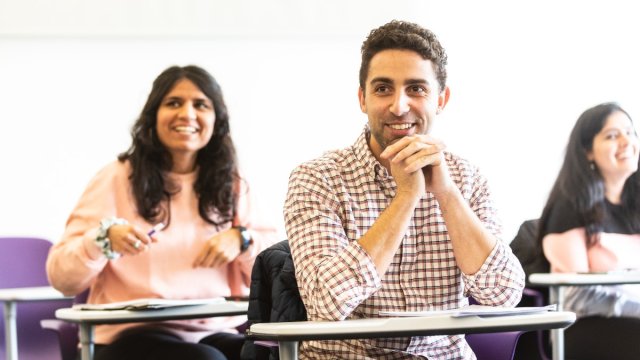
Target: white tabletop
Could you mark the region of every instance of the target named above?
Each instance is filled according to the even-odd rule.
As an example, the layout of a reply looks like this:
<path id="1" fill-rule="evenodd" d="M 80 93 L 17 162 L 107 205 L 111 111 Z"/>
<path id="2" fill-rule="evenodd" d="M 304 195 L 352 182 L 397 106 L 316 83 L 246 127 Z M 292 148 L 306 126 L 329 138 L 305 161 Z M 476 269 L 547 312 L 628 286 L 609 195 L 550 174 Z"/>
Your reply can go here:
<path id="1" fill-rule="evenodd" d="M 70 298 L 66 296 L 49 286 L 45 286 L 41 287 L 32 287 L 16 288 L 0 289 L 0 301 L 33 301 L 52 300 Z"/>
<path id="2" fill-rule="evenodd" d="M 144 321 L 159 321 L 177 319 L 190 319 L 208 317 L 221 316 L 242 315 L 247 313 L 248 307 L 248 302 L 242 301 L 226 301 L 221 303 L 201 305 L 195 305 L 172 307 L 160 309 L 140 310 L 81 310 L 70 308 L 58 309 L 54 315 L 58 318 L 70 322 L 96 324 L 107 324 L 122 323 Z"/>
<path id="3" fill-rule="evenodd" d="M 559 285 L 572 286 L 599 285 L 632 284 L 640 283 L 640 271 L 621 271 L 619 272 L 597 273 L 537 273 L 529 275 L 529 281 L 531 284 L 549 286 Z"/>
<path id="4" fill-rule="evenodd" d="M 496 316 L 474 316 L 459 318 L 454 318 L 450 315 L 445 315 L 418 317 L 375 318 L 339 321 L 312 321 L 252 324 L 247 334 L 253 338 L 269 340 L 291 340 L 296 341 L 307 340 L 368 338 L 392 336 L 412 336 L 445 335 L 472 333 L 546 329 L 567 327 L 575 321 L 576 315 L 572 312 L 558 312 L 552 311 L 518 315 Z"/>

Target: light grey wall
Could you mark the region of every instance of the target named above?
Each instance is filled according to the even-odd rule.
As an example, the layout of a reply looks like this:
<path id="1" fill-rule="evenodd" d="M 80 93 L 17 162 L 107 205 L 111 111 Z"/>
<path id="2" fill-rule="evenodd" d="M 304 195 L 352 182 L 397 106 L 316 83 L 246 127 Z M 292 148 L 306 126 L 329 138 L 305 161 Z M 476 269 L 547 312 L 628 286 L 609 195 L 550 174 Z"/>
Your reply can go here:
<path id="1" fill-rule="evenodd" d="M 359 111 L 356 94 L 360 44 L 371 29 L 394 18 L 415 21 L 435 31 L 448 50 L 452 97 L 434 132 L 447 142 L 449 149 L 475 162 L 490 180 L 505 226 L 505 239 L 510 240 L 522 220 L 538 216 L 559 166 L 568 134 L 577 116 L 588 107 L 604 101 L 618 100 L 636 118 L 640 115 L 637 86 L 640 81 L 637 35 L 640 31 L 633 6 L 623 1 L 560 2 L 556 1 L 493 1 L 473 2 L 352 0 L 302 1 L 111 0 L 107 1 L 67 0 L 0 0 L 0 167 L 0 235 L 42 235 L 56 241 L 63 231 L 65 220 L 92 175 L 129 145 L 129 128 L 142 107 L 156 74 L 171 65 L 197 64 L 210 70 L 221 83 L 230 109 L 233 134 L 239 150 L 242 168 L 258 195 L 264 212 L 284 234 L 281 214 L 289 172 L 298 163 L 320 155 L 323 151 L 351 144 L 367 119 Z"/>

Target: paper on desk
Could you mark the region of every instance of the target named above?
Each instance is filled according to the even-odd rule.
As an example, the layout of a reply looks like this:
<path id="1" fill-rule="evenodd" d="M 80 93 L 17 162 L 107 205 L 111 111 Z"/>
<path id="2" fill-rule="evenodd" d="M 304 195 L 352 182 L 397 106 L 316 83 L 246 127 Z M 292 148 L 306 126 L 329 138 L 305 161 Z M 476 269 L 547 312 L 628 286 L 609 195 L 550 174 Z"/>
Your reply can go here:
<path id="1" fill-rule="evenodd" d="M 401 317 L 420 317 L 431 316 L 450 315 L 454 318 L 473 316 L 495 316 L 516 315 L 520 315 L 532 313 L 551 311 L 555 311 L 557 308 L 556 304 L 540 307 L 520 307 L 510 308 L 493 306 L 479 305 L 472 305 L 456 309 L 444 310 L 422 311 L 411 311 L 407 312 L 399 311 L 382 311 L 378 314 L 382 316 Z"/>
<path id="2" fill-rule="evenodd" d="M 172 299 L 146 298 L 127 301 L 109 303 L 105 304 L 79 304 L 73 305 L 73 309 L 82 310 L 141 310 L 158 309 L 171 307 L 216 304 L 224 303 L 226 300 L 221 297 L 217 298 L 195 299 L 182 299 L 178 300 Z"/>

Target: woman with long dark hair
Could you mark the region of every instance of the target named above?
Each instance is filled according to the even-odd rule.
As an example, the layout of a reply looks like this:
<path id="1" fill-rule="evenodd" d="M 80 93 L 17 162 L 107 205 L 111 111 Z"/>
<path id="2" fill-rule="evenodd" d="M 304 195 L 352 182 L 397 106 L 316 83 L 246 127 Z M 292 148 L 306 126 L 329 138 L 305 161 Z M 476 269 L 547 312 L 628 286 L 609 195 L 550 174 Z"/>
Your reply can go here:
<path id="1" fill-rule="evenodd" d="M 550 263 L 552 272 L 605 272 L 640 268 L 640 208 L 639 139 L 633 123 L 628 113 L 615 103 L 604 103 L 588 109 L 579 117 L 570 136 L 563 165 L 541 216 L 539 237 L 546 257 Z M 608 317 L 640 317 L 640 289 L 638 285 L 600 286 L 570 288 L 566 293 L 567 308 L 582 317 L 597 315 Z"/>
<path id="2" fill-rule="evenodd" d="M 144 107 L 132 130 L 132 145 L 117 160 L 103 168 L 91 181 L 69 218 L 62 240 L 53 247 L 48 260 L 47 269 L 50 281 L 55 288 L 68 295 L 76 295 L 90 288 L 88 302 L 98 304 L 145 298 L 192 299 L 247 295 L 252 264 L 257 254 L 276 240 L 275 229 L 260 223 L 254 213 L 247 184 L 239 174 L 234 146 L 230 135 L 229 118 L 220 87 L 211 75 L 198 66 L 174 67 L 167 69 L 157 77 Z M 238 359 L 243 337 L 233 329 L 244 321 L 243 316 L 141 324 L 101 325 L 95 329 L 96 359 Z"/>

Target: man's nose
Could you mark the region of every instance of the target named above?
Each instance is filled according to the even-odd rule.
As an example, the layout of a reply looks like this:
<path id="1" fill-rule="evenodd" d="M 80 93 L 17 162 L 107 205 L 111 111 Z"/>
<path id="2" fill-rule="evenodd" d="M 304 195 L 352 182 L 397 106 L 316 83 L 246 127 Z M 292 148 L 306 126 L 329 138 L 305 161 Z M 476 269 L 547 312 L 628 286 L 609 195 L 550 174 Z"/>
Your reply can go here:
<path id="1" fill-rule="evenodd" d="M 390 112 L 397 116 L 401 116 L 407 113 L 410 109 L 409 104 L 409 97 L 405 94 L 401 92 L 396 95 L 393 102 L 390 107 Z"/>

